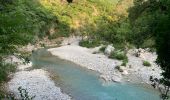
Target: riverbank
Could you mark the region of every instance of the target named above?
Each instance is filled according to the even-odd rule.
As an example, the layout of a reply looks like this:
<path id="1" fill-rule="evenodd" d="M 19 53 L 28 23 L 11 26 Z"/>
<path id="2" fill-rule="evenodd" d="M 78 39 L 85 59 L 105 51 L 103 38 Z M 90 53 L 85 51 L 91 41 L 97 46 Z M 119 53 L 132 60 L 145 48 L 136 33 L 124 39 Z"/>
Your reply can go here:
<path id="1" fill-rule="evenodd" d="M 107 81 L 114 81 L 119 82 L 128 81 L 138 83 L 150 83 L 149 78 L 151 76 L 158 78 L 160 78 L 161 69 L 155 64 L 156 57 L 157 57 L 155 53 L 147 52 L 143 53 L 143 57 L 136 57 L 134 54 L 134 50 L 129 50 L 127 55 L 129 60 L 129 61 L 126 67 L 124 67 L 122 66 L 126 73 L 122 73 L 117 70 L 116 71 L 116 66 L 120 66 L 121 62 L 121 61 L 110 59 L 108 57 L 101 53 L 95 53 L 94 55 L 94 52 L 98 51 L 100 47 L 98 47 L 90 49 L 84 47 L 80 47 L 78 44 L 79 39 L 73 38 L 75 39 L 65 39 L 63 42 L 61 47 L 53 48 L 47 50 L 50 52 L 51 52 L 51 54 L 59 57 L 59 58 L 71 61 L 75 63 L 91 70 L 97 71 L 97 72 L 101 73 L 100 77 Z M 144 66 L 143 65 L 143 61 L 145 60 L 149 61 L 152 65 L 150 67 Z"/>
<path id="2" fill-rule="evenodd" d="M 7 83 L 7 89 L 8 91 L 14 93 L 18 98 L 20 95 L 20 94 L 18 90 L 19 87 L 23 87 L 22 88 L 27 90 L 29 96 L 33 97 L 34 96 L 35 96 L 34 100 L 69 100 L 72 98 L 66 94 L 62 93 L 60 88 L 55 86 L 55 84 L 51 79 L 48 72 L 42 69 L 35 69 L 31 70 L 29 69 L 33 66 L 32 65 L 31 63 L 25 64 L 23 64 L 23 61 L 19 59 L 15 58 L 15 61 L 13 62 L 18 62 L 17 70 L 19 70 L 11 76 L 13 76 L 11 80 Z"/>

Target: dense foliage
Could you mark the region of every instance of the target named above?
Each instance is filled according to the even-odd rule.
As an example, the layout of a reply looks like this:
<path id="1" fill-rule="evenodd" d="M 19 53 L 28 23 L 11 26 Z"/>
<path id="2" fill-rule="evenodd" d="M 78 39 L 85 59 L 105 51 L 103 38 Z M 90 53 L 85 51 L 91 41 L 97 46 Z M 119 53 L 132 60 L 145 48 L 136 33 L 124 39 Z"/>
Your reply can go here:
<path id="1" fill-rule="evenodd" d="M 0 19 L 1 23 L 1 33 L 6 34 L 4 35 L 9 37 L 3 42 L 9 41 L 13 38 L 20 37 L 16 42 L 22 44 L 28 43 L 29 42 L 34 43 L 37 41 L 37 37 L 43 38 L 43 37 L 48 35 L 49 39 L 54 39 L 59 36 L 67 36 L 70 34 L 86 36 L 93 39 L 98 39 L 106 40 L 113 43 L 124 43 L 129 40 L 134 40 L 129 38 L 131 31 L 129 21 L 127 18 L 127 9 L 131 4 L 133 0 L 75 0 L 72 4 L 68 4 L 66 0 L 6 0 L 1 0 L 0 9 L 1 14 Z M 68 2 L 72 2 L 72 0 L 68 0 Z"/>
<path id="2" fill-rule="evenodd" d="M 164 91 L 161 91 L 162 95 L 161 96 L 164 100 L 168 98 L 168 94 L 170 86 L 170 28 L 169 30 L 170 24 L 170 0 L 135 0 L 134 4 L 136 5 L 130 9 L 130 13 L 129 18 L 131 19 L 132 25 L 134 30 L 139 30 L 134 33 L 143 36 L 138 39 L 139 43 L 142 43 L 144 39 L 143 38 L 153 37 L 156 40 L 155 43 L 158 56 L 157 60 L 157 64 L 164 70 L 162 74 L 163 78 L 158 82 L 165 86 Z"/>

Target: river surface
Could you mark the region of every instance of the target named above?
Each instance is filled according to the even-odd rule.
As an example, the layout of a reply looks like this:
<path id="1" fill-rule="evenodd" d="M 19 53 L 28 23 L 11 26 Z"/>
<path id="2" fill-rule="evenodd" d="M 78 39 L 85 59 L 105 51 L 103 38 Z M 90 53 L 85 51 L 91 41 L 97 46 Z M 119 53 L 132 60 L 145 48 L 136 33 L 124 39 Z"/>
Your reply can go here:
<path id="1" fill-rule="evenodd" d="M 51 73 L 52 74 L 52 78 L 56 83 L 57 86 L 61 87 L 62 91 L 66 93 L 73 97 L 73 100 L 160 100 L 159 95 L 159 93 L 155 90 L 151 88 L 142 85 L 129 83 L 116 83 L 112 82 L 110 83 L 106 83 L 102 80 L 99 77 L 99 73 L 89 70 L 86 69 L 78 65 L 68 61 L 60 59 L 52 55 L 44 49 L 41 49 L 33 53 L 32 58 L 34 68 L 41 68 L 45 69 Z"/>

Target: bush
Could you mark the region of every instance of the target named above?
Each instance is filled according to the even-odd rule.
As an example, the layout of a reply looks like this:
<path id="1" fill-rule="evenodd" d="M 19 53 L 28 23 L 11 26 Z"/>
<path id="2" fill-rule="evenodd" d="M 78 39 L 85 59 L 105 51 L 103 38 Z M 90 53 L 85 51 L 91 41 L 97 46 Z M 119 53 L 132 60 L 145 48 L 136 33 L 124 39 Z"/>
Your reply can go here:
<path id="1" fill-rule="evenodd" d="M 92 41 L 88 40 L 83 40 L 79 42 L 79 45 L 83 47 L 92 48 L 96 47 L 100 45 L 100 42 L 97 40 L 90 40 Z"/>
<path id="2" fill-rule="evenodd" d="M 128 59 L 124 59 L 122 62 L 121 66 L 126 66 L 128 62 Z"/>
<path id="3" fill-rule="evenodd" d="M 121 66 L 126 66 L 126 65 L 128 62 L 128 58 L 125 53 L 126 52 L 120 51 L 113 51 L 109 56 L 109 58 L 113 59 L 122 60 L 122 62 Z"/>
<path id="4" fill-rule="evenodd" d="M 143 61 L 143 65 L 145 66 L 149 66 L 147 67 L 151 66 L 150 62 L 146 61 Z"/>
<path id="5" fill-rule="evenodd" d="M 8 73 L 13 72 L 16 70 L 16 66 L 15 66 L 11 64 L 6 64 L 1 61 L 0 64 L 0 84 L 2 81 L 6 81 L 8 76 Z"/>
<path id="6" fill-rule="evenodd" d="M 20 98 L 23 100 L 32 100 L 36 97 L 34 96 L 29 96 L 29 95 L 26 89 L 24 89 L 21 87 L 19 87 L 18 90 L 20 94 Z"/>
<path id="7" fill-rule="evenodd" d="M 106 48 L 106 46 L 102 46 L 99 50 L 99 51 L 104 52 Z"/>
<path id="8" fill-rule="evenodd" d="M 125 53 L 121 51 L 113 51 L 109 56 L 109 58 L 120 60 L 127 60 L 128 59 Z"/>
<path id="9" fill-rule="evenodd" d="M 34 96 L 30 96 L 26 89 L 23 89 L 21 86 L 20 88 L 19 86 L 18 91 L 20 94 L 18 99 L 16 99 L 17 97 L 13 94 L 15 93 L 10 93 L 8 94 L 9 93 L 4 93 L 0 94 L 0 99 L 5 100 L 32 100 L 36 97 Z"/>

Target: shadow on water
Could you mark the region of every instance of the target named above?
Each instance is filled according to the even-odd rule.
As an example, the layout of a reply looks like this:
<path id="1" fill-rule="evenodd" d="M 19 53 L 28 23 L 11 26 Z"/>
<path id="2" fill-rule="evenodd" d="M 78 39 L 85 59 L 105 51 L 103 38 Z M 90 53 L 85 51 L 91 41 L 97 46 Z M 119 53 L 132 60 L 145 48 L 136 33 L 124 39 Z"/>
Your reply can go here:
<path id="1" fill-rule="evenodd" d="M 68 61 L 64 60 L 62 60 L 52 55 L 44 49 L 41 49 L 33 53 L 32 58 L 33 63 L 35 68 L 44 68 L 53 74 L 53 78 L 56 83 L 60 86 L 63 91 L 67 93 L 76 100 L 160 100 L 159 98 L 159 94 L 155 91 L 151 89 L 146 88 L 139 85 L 137 85 L 126 83 L 106 83 L 99 79 L 99 74 L 93 71 L 88 70 Z"/>

